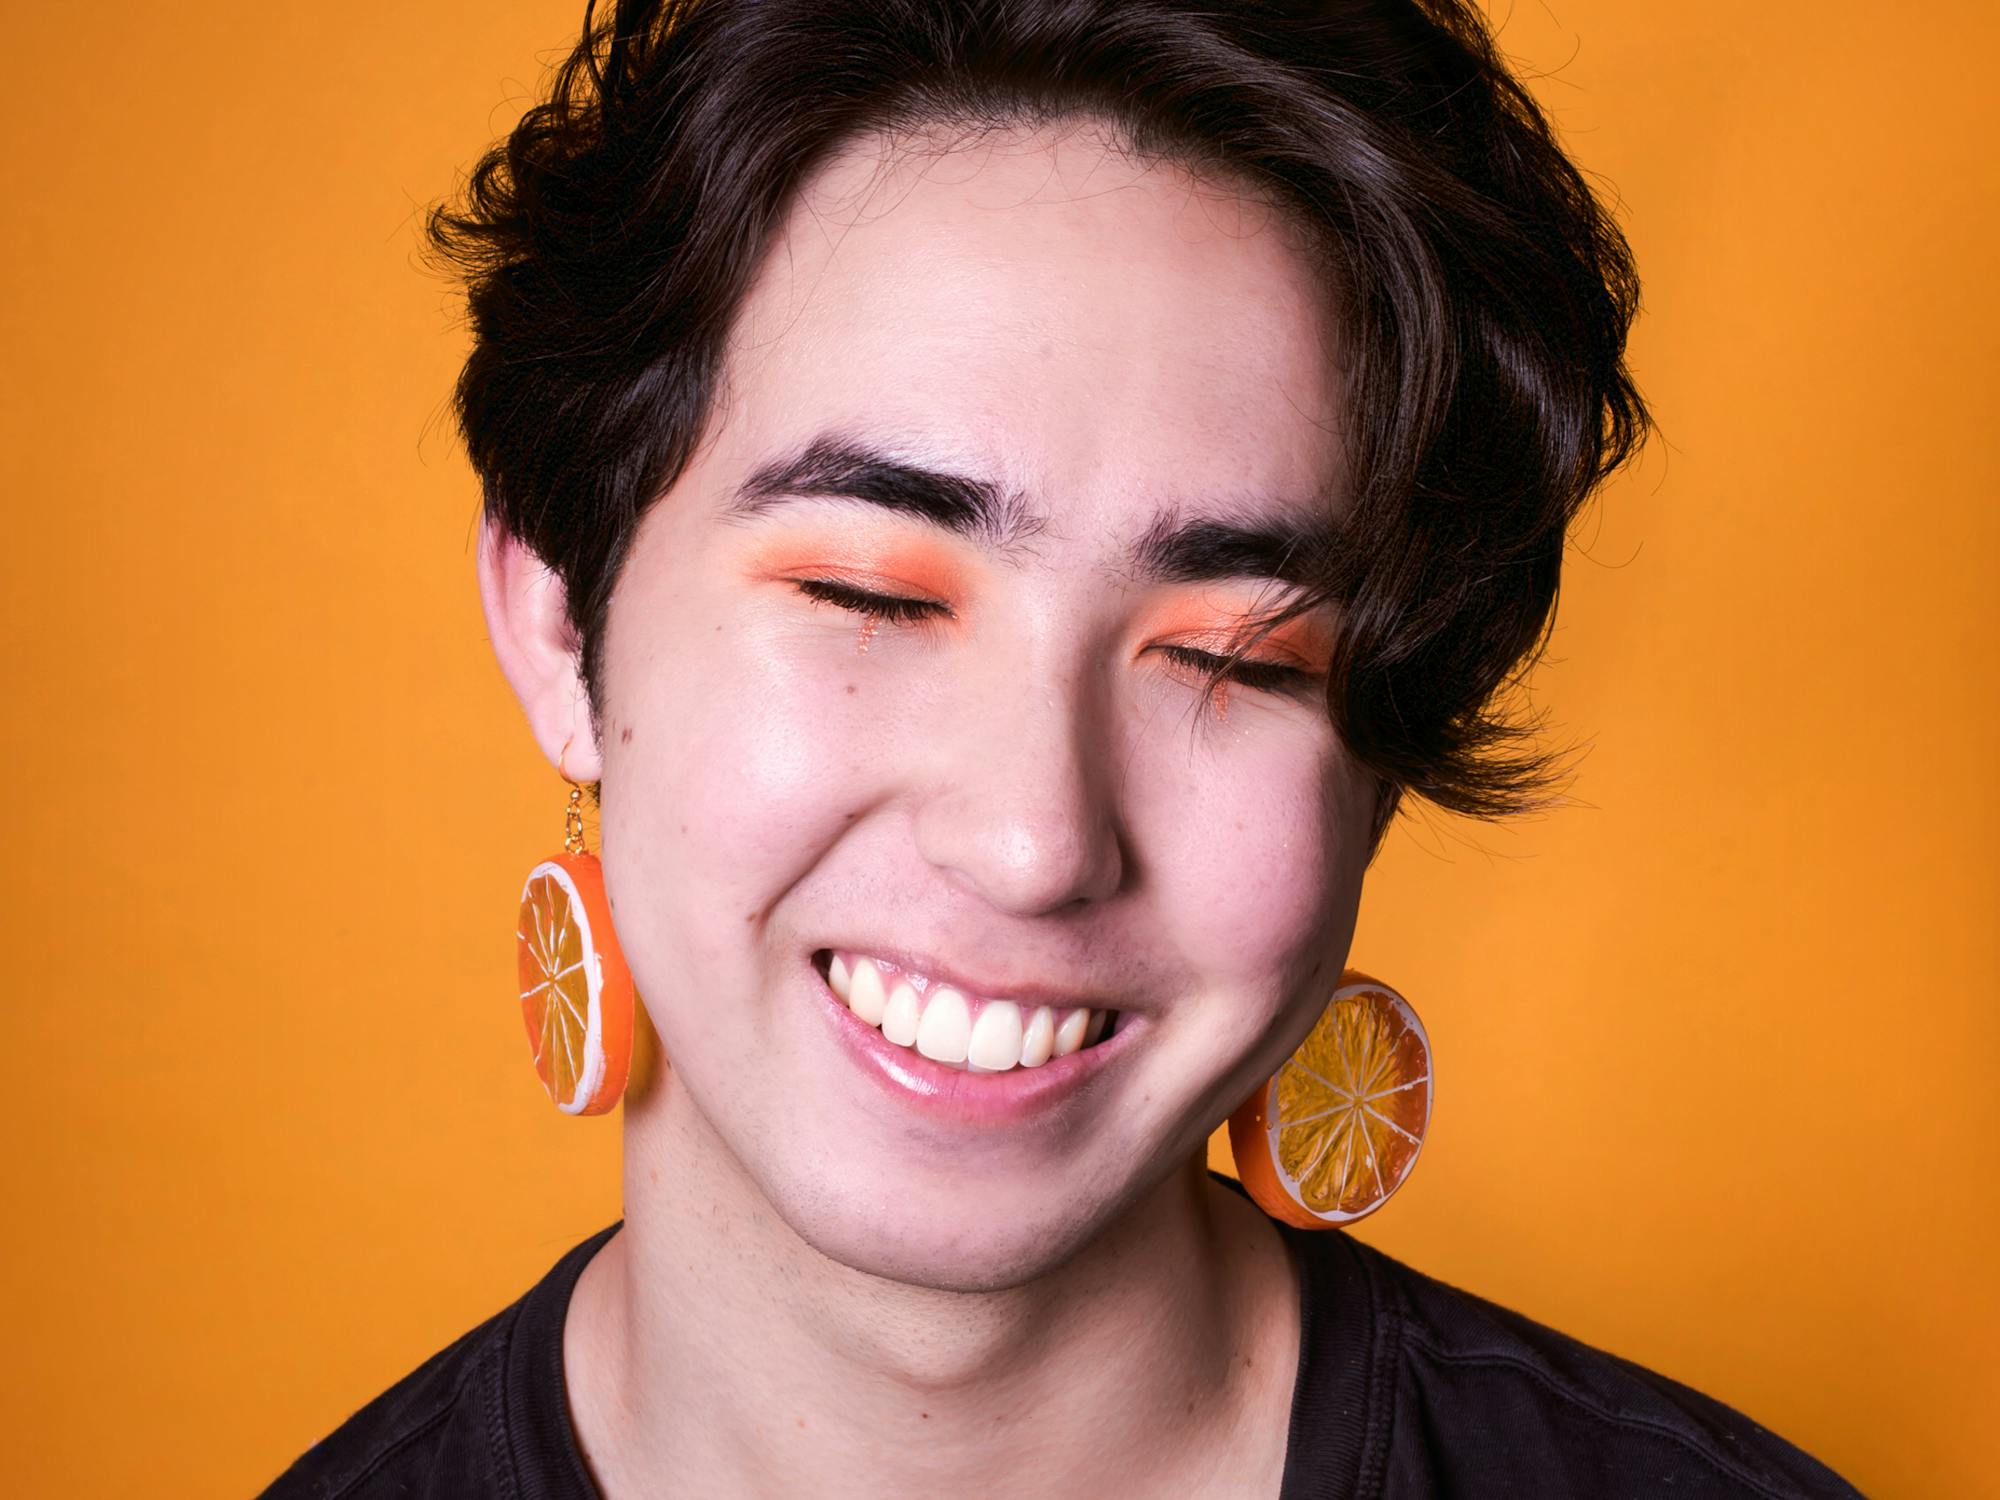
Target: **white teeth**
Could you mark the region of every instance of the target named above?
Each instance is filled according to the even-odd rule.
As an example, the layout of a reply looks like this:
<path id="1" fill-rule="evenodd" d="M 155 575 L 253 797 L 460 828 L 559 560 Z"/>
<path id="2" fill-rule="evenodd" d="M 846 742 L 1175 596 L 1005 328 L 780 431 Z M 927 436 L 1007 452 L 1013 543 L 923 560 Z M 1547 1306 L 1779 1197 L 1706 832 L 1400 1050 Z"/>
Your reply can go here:
<path id="1" fill-rule="evenodd" d="M 874 963 L 861 959 L 855 964 L 846 1000 L 849 1007 L 857 1017 L 872 1026 L 880 1026 L 884 1022 L 886 999 L 880 971 Z"/>
<path id="2" fill-rule="evenodd" d="M 1048 1061 L 1054 1051 L 1055 1027 L 1053 1012 L 1049 1006 L 1039 1006 L 1033 1012 L 1023 1034 L 1020 1057 L 1021 1065 L 1030 1068 L 1039 1067 Z"/>
<path id="3" fill-rule="evenodd" d="M 973 1068 L 994 1072 L 1005 1071 L 1021 1063 L 1024 1034 L 1020 1008 L 1013 1001 L 989 1001 L 982 1009 L 972 1028 L 966 1059 Z"/>
<path id="4" fill-rule="evenodd" d="M 1098 1042 L 1107 1029 L 1111 1012 L 1077 1007 L 1058 1010 L 1045 1005 L 1027 1010 L 1016 1001 L 995 999 L 983 1002 L 975 1015 L 968 997 L 948 984 L 932 984 L 923 996 L 911 979 L 864 956 L 829 955 L 827 985 L 858 1019 L 879 1029 L 890 1042 L 913 1049 L 940 1063 L 977 1072 L 996 1073 L 1019 1067 L 1035 1068 Z"/>
<path id="5" fill-rule="evenodd" d="M 923 1010 L 916 1038 L 917 1051 L 937 1061 L 958 1064 L 967 1062 L 971 1024 L 969 1009 L 962 994 L 949 986 L 940 986 L 933 989 Z"/>
<path id="6" fill-rule="evenodd" d="M 907 982 L 899 982 L 887 1001 L 881 1024 L 883 1035 L 891 1041 L 906 1047 L 915 1044 L 918 1036 L 921 1010 L 915 991 Z"/>

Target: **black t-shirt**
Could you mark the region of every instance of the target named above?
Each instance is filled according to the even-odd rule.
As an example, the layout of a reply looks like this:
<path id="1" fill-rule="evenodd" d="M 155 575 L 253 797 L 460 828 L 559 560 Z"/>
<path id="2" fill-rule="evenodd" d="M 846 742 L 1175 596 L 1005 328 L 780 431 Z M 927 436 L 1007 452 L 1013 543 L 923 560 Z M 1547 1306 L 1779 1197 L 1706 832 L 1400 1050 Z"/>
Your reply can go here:
<path id="1" fill-rule="evenodd" d="M 1302 1331 L 1280 1500 L 1401 1500 L 1451 1496 L 1564 1500 L 1657 1496 L 1774 1500 L 1857 1496 L 1857 1491 L 1819 1463 L 1741 1414 L 1689 1388 L 1426 1276 L 1339 1231 L 1302 1232 L 1280 1224 L 1300 1267 Z M 523 1297 L 425 1362 L 306 1452 L 264 1492 L 266 1500 L 452 1500 L 495 1495 L 530 1500 L 600 1500 L 574 1439 L 564 1379 L 562 1341 L 568 1302 L 583 1267 L 621 1226 L 620 1220 L 575 1246 Z"/>

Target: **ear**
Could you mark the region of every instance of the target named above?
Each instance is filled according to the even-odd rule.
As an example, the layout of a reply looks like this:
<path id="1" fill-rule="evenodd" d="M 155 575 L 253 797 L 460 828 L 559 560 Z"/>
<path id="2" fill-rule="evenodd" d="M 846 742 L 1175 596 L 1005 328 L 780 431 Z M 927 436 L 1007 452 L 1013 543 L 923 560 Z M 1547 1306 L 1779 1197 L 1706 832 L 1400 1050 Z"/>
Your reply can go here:
<path id="1" fill-rule="evenodd" d="M 603 762 L 590 725 L 589 709 L 580 674 L 579 643 L 568 615 L 564 583 L 529 548 L 487 517 L 481 520 L 477 549 L 477 573 L 482 606 L 490 641 L 502 672 L 520 702 L 543 755 L 579 783 L 600 780 Z"/>

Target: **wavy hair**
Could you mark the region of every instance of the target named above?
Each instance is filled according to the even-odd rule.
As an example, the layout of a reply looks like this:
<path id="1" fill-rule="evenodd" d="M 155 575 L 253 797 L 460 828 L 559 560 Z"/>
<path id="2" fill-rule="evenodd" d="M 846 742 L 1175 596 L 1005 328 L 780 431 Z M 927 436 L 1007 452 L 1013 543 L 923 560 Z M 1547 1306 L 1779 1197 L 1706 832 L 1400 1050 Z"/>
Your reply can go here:
<path id="1" fill-rule="evenodd" d="M 1450 811 L 1489 818 L 1544 804 L 1563 772 L 1509 692 L 1547 644 L 1568 527 L 1592 490 L 1634 452 L 1650 423 L 1623 356 L 1640 289 L 1628 245 L 1469 5 L 1455 0 L 625 0 L 607 11 L 588 5 L 581 36 L 544 97 L 477 163 L 458 198 L 429 211 L 428 248 L 466 287 L 472 346 L 455 389 L 454 408 L 491 519 L 530 548 L 564 583 L 594 720 L 608 602 L 639 519 L 681 473 L 704 426 L 732 319 L 793 196 L 831 152 L 865 132 L 1104 120 L 1132 150 L 1259 186 L 1293 213 L 1325 256 L 1329 293 L 1342 318 L 1349 496 L 1317 583 L 1286 615 L 1331 598 L 1341 617 L 1326 706 L 1348 751 L 1379 779 L 1377 839 L 1407 789 Z"/>

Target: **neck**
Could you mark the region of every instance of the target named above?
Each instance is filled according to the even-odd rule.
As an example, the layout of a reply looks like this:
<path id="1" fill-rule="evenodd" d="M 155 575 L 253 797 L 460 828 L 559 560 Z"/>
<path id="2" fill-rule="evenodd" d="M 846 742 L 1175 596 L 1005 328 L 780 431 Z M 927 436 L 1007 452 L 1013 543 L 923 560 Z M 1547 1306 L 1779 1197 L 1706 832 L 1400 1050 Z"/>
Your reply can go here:
<path id="1" fill-rule="evenodd" d="M 1253 1471 L 1264 1494 L 1276 1492 L 1298 1345 L 1296 1280 L 1283 1245 L 1262 1215 L 1210 1181 L 1199 1157 L 1157 1187 L 1079 1254 L 1030 1283 L 998 1291 L 956 1292 L 898 1284 L 842 1265 L 817 1252 L 779 1218 L 679 1088 L 667 1084 L 626 1115 L 625 1226 L 584 1271 L 564 1337 L 578 1437 L 607 1500 L 685 1493 L 895 1497 L 1012 1490 L 1028 1493 L 1188 1493 L 1191 1478 L 1233 1489 Z"/>

